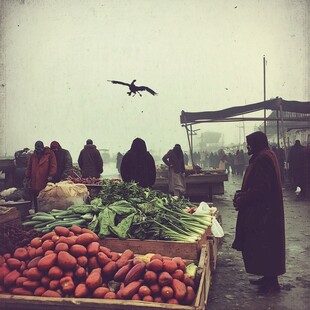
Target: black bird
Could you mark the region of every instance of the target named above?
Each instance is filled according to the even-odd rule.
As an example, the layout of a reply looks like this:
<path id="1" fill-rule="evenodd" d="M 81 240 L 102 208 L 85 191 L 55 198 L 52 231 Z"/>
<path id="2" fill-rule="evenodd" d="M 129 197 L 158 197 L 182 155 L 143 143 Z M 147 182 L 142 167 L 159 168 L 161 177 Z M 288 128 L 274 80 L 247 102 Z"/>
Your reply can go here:
<path id="1" fill-rule="evenodd" d="M 113 80 L 108 80 L 108 81 L 113 83 L 114 84 L 119 84 L 123 85 L 128 86 L 130 91 L 126 93 L 129 95 L 127 96 L 131 96 L 132 93 L 134 97 L 135 96 L 137 92 L 140 96 L 142 96 L 140 92 L 138 91 L 146 91 L 153 95 L 154 96 L 158 94 L 147 86 L 137 86 L 134 84 L 136 81 L 137 80 L 133 80 L 131 83 L 131 84 Z"/>

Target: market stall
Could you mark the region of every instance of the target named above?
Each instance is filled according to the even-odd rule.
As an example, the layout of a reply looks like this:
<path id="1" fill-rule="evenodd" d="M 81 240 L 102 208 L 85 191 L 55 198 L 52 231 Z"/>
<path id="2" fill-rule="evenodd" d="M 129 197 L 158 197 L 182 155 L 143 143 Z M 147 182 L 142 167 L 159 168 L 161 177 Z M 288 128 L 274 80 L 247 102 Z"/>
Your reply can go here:
<path id="1" fill-rule="evenodd" d="M 14 183 L 14 179 L 15 167 L 14 158 L 2 158 L 1 156 L 0 161 L 0 173 L 3 172 L 4 174 L 4 178 L 2 179 L 0 179 L 1 183 L 0 185 L 0 189 L 4 189 L 7 188 L 12 187 Z"/>
<path id="2" fill-rule="evenodd" d="M 281 136 L 286 154 L 287 152 L 287 145 L 285 128 L 284 124 L 294 121 L 300 124 L 299 128 L 309 128 L 310 108 L 310 102 L 290 101 L 285 100 L 277 96 L 276 98 L 256 103 L 240 106 L 233 106 L 226 109 L 214 111 L 190 112 L 182 111 L 180 117 L 180 123 L 186 130 L 192 164 L 194 167 L 193 156 L 193 126 L 199 124 L 204 123 L 227 122 L 264 121 L 264 130 L 266 134 L 266 123 L 274 123 L 276 128 L 278 148 L 280 145 L 280 136 Z M 249 114 L 264 110 L 264 117 L 249 117 L 251 116 L 244 117 L 244 114 Z M 266 117 L 266 110 L 273 111 L 276 113 L 271 117 Z M 284 113 L 288 111 L 288 115 Z"/>
<path id="3" fill-rule="evenodd" d="M 186 187 L 186 195 L 191 199 L 199 198 L 202 200 L 206 200 L 211 202 L 213 199 L 213 195 L 220 195 L 224 194 L 224 182 L 228 180 L 228 175 L 223 171 L 216 171 L 212 172 L 205 172 L 196 174 L 192 174 L 185 177 Z M 168 182 L 168 177 L 157 177 L 153 188 L 161 191 L 165 193 L 169 193 Z"/>
<path id="4" fill-rule="evenodd" d="M 204 309 L 207 301 L 212 272 L 215 268 L 216 240 L 212 235 L 211 226 L 217 208 L 200 209 L 199 215 L 197 207 L 188 200 L 174 197 L 154 190 L 141 188 L 134 183 L 126 183 L 119 181 L 103 180 L 102 189 L 89 204 L 73 205 L 65 210 L 53 209 L 48 212 L 40 212 L 29 215 L 22 225 L 41 234 L 30 240 L 27 246 L 14 248 L 10 254 L 4 254 L 0 263 L 1 304 L 8 309 L 39 309 L 43 307 L 49 309 L 75 308 L 82 309 L 165 309 Z"/>

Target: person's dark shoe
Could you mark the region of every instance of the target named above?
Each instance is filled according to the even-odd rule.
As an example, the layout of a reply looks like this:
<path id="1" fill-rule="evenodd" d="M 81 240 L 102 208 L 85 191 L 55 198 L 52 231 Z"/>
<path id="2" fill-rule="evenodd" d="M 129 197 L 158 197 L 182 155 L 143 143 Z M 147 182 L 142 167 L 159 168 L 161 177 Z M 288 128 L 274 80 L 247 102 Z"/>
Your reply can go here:
<path id="1" fill-rule="evenodd" d="M 264 277 L 257 279 L 256 280 L 252 279 L 249 280 L 250 284 L 257 285 L 264 285 L 266 282 L 266 278 Z"/>
<path id="2" fill-rule="evenodd" d="M 258 292 L 261 294 L 265 294 L 276 293 L 280 291 L 281 289 L 280 285 L 277 283 L 268 283 L 268 282 L 264 284 L 260 287 L 259 286 Z"/>

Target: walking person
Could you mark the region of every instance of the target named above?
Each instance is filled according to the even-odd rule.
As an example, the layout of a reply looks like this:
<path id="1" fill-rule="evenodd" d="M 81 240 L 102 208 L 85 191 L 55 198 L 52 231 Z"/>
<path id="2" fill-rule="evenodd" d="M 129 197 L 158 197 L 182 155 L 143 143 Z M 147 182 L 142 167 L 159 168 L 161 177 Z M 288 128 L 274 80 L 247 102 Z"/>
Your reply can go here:
<path id="1" fill-rule="evenodd" d="M 86 144 L 79 154 L 78 163 L 81 170 L 82 176 L 82 178 L 86 178 L 90 177 L 99 178 L 101 173 L 103 172 L 103 160 L 98 150 L 91 139 L 86 140 Z"/>
<path id="2" fill-rule="evenodd" d="M 156 178 L 156 167 L 155 162 L 153 157 L 147 150 L 146 144 L 144 140 L 140 138 L 137 138 L 133 140 L 130 150 L 126 152 L 123 157 L 120 169 L 121 173 L 121 177 L 124 182 L 136 182 L 140 186 L 145 188 L 153 186 L 155 182 Z"/>
<path id="3" fill-rule="evenodd" d="M 184 158 L 182 150 L 180 145 L 176 144 L 173 149 L 169 150 L 162 158 L 163 162 L 168 166 L 168 178 L 169 192 L 176 196 L 181 196 L 186 193 L 185 172 Z"/>
<path id="4" fill-rule="evenodd" d="M 38 210 L 38 205 L 37 198 L 40 191 L 46 187 L 47 183 L 51 181 L 56 174 L 57 170 L 57 163 L 56 158 L 54 154 L 49 147 L 44 147 L 43 141 L 37 141 L 35 144 L 35 151 L 31 156 L 28 162 L 27 168 L 25 173 L 25 177 L 29 180 L 31 193 L 35 211 L 36 213 Z"/>
<path id="5" fill-rule="evenodd" d="M 246 137 L 248 153 L 251 157 L 249 161 L 249 165 L 244 175 L 241 190 L 236 192 L 233 202 L 235 208 L 238 212 L 238 216 L 236 226 L 235 239 L 231 247 L 242 252 L 243 259 L 245 267 L 247 273 L 264 277 L 257 280 L 250 280 L 251 284 L 259 285 L 259 291 L 263 293 L 267 293 L 279 290 L 278 276 L 286 273 L 285 260 L 285 238 L 283 201 L 281 179 L 281 175 L 276 155 L 269 149 L 267 137 L 263 132 L 254 132 Z"/>

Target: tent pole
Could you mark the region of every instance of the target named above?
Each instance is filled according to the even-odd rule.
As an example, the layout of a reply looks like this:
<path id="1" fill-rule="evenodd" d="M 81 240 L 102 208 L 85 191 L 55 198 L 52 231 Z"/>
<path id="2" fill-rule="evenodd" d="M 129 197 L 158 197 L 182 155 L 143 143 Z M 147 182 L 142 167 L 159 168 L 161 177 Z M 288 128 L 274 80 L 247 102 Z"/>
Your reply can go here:
<path id="1" fill-rule="evenodd" d="M 187 124 L 185 126 L 186 130 L 188 143 L 189 147 L 190 157 L 192 165 L 194 168 L 193 153 L 192 144 L 189 134 L 189 130 Z M 190 127 L 191 129 L 191 124 Z"/>
<path id="2" fill-rule="evenodd" d="M 279 133 L 279 109 L 276 110 L 277 125 L 277 143 L 278 149 L 280 148 L 280 144 Z"/>
<path id="3" fill-rule="evenodd" d="M 285 155 L 285 159 L 287 163 L 288 153 L 286 141 L 286 137 L 284 127 L 283 115 L 282 102 L 280 104 L 280 110 L 281 124 L 282 134 L 284 145 Z"/>
<path id="4" fill-rule="evenodd" d="M 264 103 L 266 100 L 266 73 L 265 66 L 266 68 L 265 54 L 263 57 L 263 81 L 264 97 Z M 266 109 L 264 106 L 264 132 L 266 135 Z"/>

